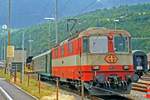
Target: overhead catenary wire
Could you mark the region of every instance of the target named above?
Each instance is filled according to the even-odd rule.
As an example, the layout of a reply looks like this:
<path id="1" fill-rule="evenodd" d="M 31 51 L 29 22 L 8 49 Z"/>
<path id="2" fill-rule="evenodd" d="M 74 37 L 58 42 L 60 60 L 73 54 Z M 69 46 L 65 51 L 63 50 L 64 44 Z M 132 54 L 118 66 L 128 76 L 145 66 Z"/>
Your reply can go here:
<path id="1" fill-rule="evenodd" d="M 79 11 L 78 11 L 80 14 L 86 12 L 89 8 L 97 3 L 97 1 L 94 1 L 92 2 L 87 5 L 82 9 Z M 70 18 L 72 19 L 76 19 L 77 21 L 76 21 L 78 25 L 78 21 L 79 19 L 76 18 L 76 16 Z M 73 30 L 72 28 L 71 30 Z"/>
<path id="2" fill-rule="evenodd" d="M 82 9 L 80 10 L 82 11 L 79 11 L 80 14 L 85 12 L 85 11 L 89 9 L 89 8 L 97 3 L 97 1 L 94 1 L 92 2 L 86 6 Z"/>
<path id="3" fill-rule="evenodd" d="M 67 7 L 68 9 L 67 5 L 70 4 L 71 0 L 66 0 L 66 2 L 65 2 L 63 7 L 60 9 L 63 9 L 62 16 L 64 11 L 65 14 Z"/>

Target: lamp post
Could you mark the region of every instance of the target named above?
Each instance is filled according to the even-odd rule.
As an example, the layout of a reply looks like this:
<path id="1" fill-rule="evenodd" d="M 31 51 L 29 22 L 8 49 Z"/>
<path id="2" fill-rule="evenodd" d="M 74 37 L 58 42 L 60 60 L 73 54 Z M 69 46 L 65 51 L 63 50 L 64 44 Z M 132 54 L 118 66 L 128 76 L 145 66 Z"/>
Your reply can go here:
<path id="1" fill-rule="evenodd" d="M 31 38 L 29 41 L 28 39 L 29 45 L 29 56 L 32 56 L 31 51 L 32 53 L 32 44 L 33 40 Z"/>
<path id="2" fill-rule="evenodd" d="M 7 25 L 2 25 L 2 30 L 4 34 L 3 37 L 4 35 L 4 42 L 3 47 L 3 51 L 4 63 L 4 67 L 6 67 L 6 38 L 5 33 L 7 30 Z"/>
<path id="3" fill-rule="evenodd" d="M 58 43 L 58 0 L 55 0 L 55 26 L 56 38 L 56 46 Z"/>
<path id="4" fill-rule="evenodd" d="M 49 32 L 48 36 L 49 34 L 48 39 L 48 48 L 52 47 L 51 46 L 50 41 L 51 34 L 50 30 L 51 32 L 50 26 L 51 22 L 50 24 L 51 21 L 55 21 L 55 18 L 49 18 L 47 17 L 43 19 L 48 20 L 49 23 L 48 34 Z"/>
<path id="5" fill-rule="evenodd" d="M 120 21 L 117 19 L 114 20 L 115 24 L 115 32 L 117 27 L 116 23 Z"/>

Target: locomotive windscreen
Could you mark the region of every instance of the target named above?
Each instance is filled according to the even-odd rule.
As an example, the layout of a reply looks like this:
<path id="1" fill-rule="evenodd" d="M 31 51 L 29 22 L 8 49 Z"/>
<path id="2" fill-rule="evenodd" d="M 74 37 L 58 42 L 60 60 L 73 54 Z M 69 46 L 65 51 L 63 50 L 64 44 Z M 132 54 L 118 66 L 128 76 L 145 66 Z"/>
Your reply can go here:
<path id="1" fill-rule="evenodd" d="M 139 50 L 135 50 L 134 52 L 133 50 L 133 59 L 134 67 L 136 71 L 141 71 L 142 70 L 146 72 L 148 70 L 147 65 L 147 56 L 145 52 Z"/>
<path id="2" fill-rule="evenodd" d="M 115 35 L 114 38 L 115 51 L 118 52 L 128 52 L 129 48 L 128 43 L 129 41 L 127 37 L 122 35 Z"/>
<path id="3" fill-rule="evenodd" d="M 143 62 L 145 62 L 141 60 L 145 60 L 143 58 L 143 56 L 138 56 L 136 57 L 137 59 L 136 58 L 137 66 L 137 70 L 143 70 L 143 67 L 141 66 L 144 66 Z"/>
<path id="4" fill-rule="evenodd" d="M 93 53 L 107 53 L 108 51 L 108 37 L 106 36 L 92 36 L 89 38 L 90 42 L 90 52 Z"/>

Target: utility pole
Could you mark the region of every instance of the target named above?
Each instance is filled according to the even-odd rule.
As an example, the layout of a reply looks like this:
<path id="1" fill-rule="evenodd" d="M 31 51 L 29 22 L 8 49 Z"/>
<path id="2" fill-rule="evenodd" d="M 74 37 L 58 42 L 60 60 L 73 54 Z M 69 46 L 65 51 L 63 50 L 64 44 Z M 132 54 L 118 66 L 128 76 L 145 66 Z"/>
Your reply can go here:
<path id="1" fill-rule="evenodd" d="M 23 82 L 24 78 L 24 63 L 25 57 L 24 59 L 25 55 L 24 44 L 24 31 L 22 34 L 22 64 L 21 77 L 21 84 Z"/>
<path id="2" fill-rule="evenodd" d="M 50 19 L 48 25 L 49 23 L 48 27 L 49 26 L 48 32 L 49 30 L 48 35 L 48 49 L 52 48 L 51 47 L 50 40 L 51 35 L 50 28 Z"/>
<path id="3" fill-rule="evenodd" d="M 51 21 L 54 21 L 56 19 L 54 18 L 49 18 L 47 17 L 43 19 L 48 20 L 49 27 L 48 32 L 48 47 L 50 50 L 51 46 L 51 42 L 50 44 L 51 39 L 50 41 L 51 33 L 51 29 L 52 31 L 51 26 Z"/>
<path id="4" fill-rule="evenodd" d="M 12 45 L 11 44 L 11 42 L 10 38 L 11 32 L 10 28 L 11 24 L 10 19 L 11 21 L 11 0 L 9 0 L 9 9 L 8 13 L 9 11 L 8 18 L 8 46 Z"/>
<path id="5" fill-rule="evenodd" d="M 28 39 L 29 45 L 29 51 L 28 56 L 32 56 L 32 44 L 33 40 L 31 38 L 31 33 L 29 36 L 29 41 Z"/>
<path id="6" fill-rule="evenodd" d="M 70 36 L 72 36 L 72 32 L 78 21 L 78 19 L 72 18 L 71 19 L 67 19 L 67 32 L 71 33 L 70 34 Z M 69 24 L 70 24 L 70 23 L 73 24 L 71 28 Z"/>
<path id="7" fill-rule="evenodd" d="M 3 34 L 4 39 L 4 43 L 3 46 L 4 44 L 3 48 L 4 46 L 3 51 L 4 55 L 3 53 L 4 59 L 4 69 L 5 67 L 6 68 L 6 34 L 5 36 L 7 29 L 7 25 L 2 25 L 2 29 L 4 36 Z M 5 70 L 5 74 L 6 73 L 6 69 Z"/>
<path id="8" fill-rule="evenodd" d="M 10 48 L 11 45 L 11 41 L 10 39 L 11 33 L 11 27 L 10 29 L 11 25 L 11 0 L 9 0 L 8 3 L 9 3 L 8 6 L 8 41 L 7 52 L 6 65 L 5 69 L 5 73 L 7 73 L 7 69 L 11 66 L 11 60 L 12 60 L 9 54 L 10 54 L 9 48 L 10 50 L 11 46 Z M 8 53 L 8 51 L 9 51 L 9 52 Z"/>
<path id="9" fill-rule="evenodd" d="M 58 43 L 58 0 L 55 0 L 55 26 L 56 38 L 56 46 Z"/>
<path id="10" fill-rule="evenodd" d="M 115 32 L 117 28 L 117 24 L 116 26 L 117 22 L 119 22 L 119 20 L 117 19 L 114 20 L 115 24 Z"/>
<path id="11" fill-rule="evenodd" d="M 4 46 L 3 50 L 4 62 L 4 66 L 5 64 L 6 60 L 5 62 L 6 58 L 6 51 L 5 53 L 6 49 L 6 42 L 5 31 L 4 32 L 4 42 L 3 46 L 4 44 L 3 48 Z"/>
<path id="12" fill-rule="evenodd" d="M 3 46 L 1 49 L 1 59 L 0 59 L 2 62 L 3 58 Z M 1 40 L 1 44 L 5 43 L 3 42 L 5 41 Z"/>
<path id="13" fill-rule="evenodd" d="M 27 41 L 29 41 L 29 56 L 32 56 L 32 52 L 31 54 L 32 50 L 32 44 L 33 40 L 31 39 Z"/>

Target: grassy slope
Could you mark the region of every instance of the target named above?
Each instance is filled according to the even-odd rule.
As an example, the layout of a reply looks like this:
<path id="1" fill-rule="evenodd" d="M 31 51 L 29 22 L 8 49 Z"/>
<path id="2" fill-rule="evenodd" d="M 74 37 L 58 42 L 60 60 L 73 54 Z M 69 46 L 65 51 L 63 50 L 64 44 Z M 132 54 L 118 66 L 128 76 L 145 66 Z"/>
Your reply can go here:
<path id="1" fill-rule="evenodd" d="M 106 9 L 94 11 L 92 12 L 77 16 L 74 18 L 79 18 L 79 23 L 81 24 L 77 24 L 73 31 L 80 30 L 82 30 L 89 27 L 93 27 L 97 26 L 101 27 L 114 28 L 114 19 L 118 19 L 121 21 L 116 24 L 118 29 L 124 29 L 128 31 L 132 34 L 133 37 L 138 36 L 138 37 L 142 36 L 147 37 L 149 36 L 150 38 L 150 27 L 149 29 L 150 21 L 150 4 L 145 4 L 141 5 L 127 6 L 122 6 L 118 8 Z M 45 51 L 45 50 L 49 48 L 48 45 L 48 39 L 53 40 L 55 39 L 54 23 L 52 21 L 51 26 L 51 37 L 49 37 L 48 32 L 48 23 L 45 23 L 37 25 L 23 29 L 21 29 L 18 31 L 12 34 L 12 42 L 17 48 L 20 47 L 21 47 L 21 35 L 24 31 L 25 35 L 25 47 L 29 49 L 29 45 L 28 40 L 30 39 L 30 35 L 34 41 L 32 45 L 33 49 L 32 53 L 35 55 Z M 147 51 L 148 51 L 150 45 L 150 41 L 146 40 L 133 40 L 133 49 L 143 49 Z M 68 31 L 67 33 L 66 30 L 66 22 L 63 20 L 62 19 L 59 23 L 59 39 L 60 41 L 68 37 L 69 35 Z M 54 46 L 54 42 L 50 44 Z M 119 18 L 122 16 L 124 16 L 123 18 Z"/>

